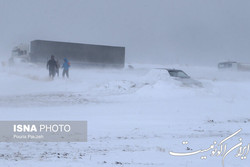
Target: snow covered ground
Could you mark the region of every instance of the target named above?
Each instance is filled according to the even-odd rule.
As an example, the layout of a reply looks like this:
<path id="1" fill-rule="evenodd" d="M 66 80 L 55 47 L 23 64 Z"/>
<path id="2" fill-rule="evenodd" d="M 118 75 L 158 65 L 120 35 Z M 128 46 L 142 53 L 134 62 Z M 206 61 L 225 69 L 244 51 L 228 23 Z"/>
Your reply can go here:
<path id="1" fill-rule="evenodd" d="M 212 150 L 194 155 L 184 156 L 173 156 L 168 152 L 192 152 L 202 149 L 207 149 L 215 141 L 220 142 L 241 128 L 240 133 L 227 141 L 228 150 L 240 142 L 239 138 L 243 139 L 243 146 L 247 146 L 250 142 L 250 72 L 219 71 L 214 67 L 164 66 L 170 68 L 180 68 L 197 80 L 202 81 L 203 87 L 186 86 L 162 73 L 151 69 L 157 67 L 164 67 L 160 65 L 133 65 L 134 69 L 125 68 L 121 70 L 87 69 L 71 68 L 69 80 L 57 76 L 53 81 L 48 79 L 48 72 L 45 67 L 31 64 L 19 65 L 14 67 L 0 66 L 0 120 L 86 120 L 88 124 L 88 142 L 84 143 L 0 143 L 0 166 L 21 166 L 25 167 L 34 166 L 58 166 L 62 167 L 81 166 L 100 166 L 104 167 L 117 166 L 145 167 L 166 166 L 190 167 L 211 166 L 218 167 L 222 166 L 222 156 L 210 156 Z M 225 157 L 225 167 L 249 167 L 250 162 L 249 157 L 245 160 L 235 157 L 237 148 Z M 204 155 L 207 159 L 201 159 Z"/>

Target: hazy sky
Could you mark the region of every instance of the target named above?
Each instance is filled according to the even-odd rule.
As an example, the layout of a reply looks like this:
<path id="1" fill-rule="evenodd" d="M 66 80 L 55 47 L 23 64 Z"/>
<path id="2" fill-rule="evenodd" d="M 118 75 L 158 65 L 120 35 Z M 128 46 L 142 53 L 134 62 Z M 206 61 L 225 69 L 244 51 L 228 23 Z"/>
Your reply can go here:
<path id="1" fill-rule="evenodd" d="M 169 63 L 175 62 L 180 63 L 217 63 L 218 61 L 233 60 L 250 63 L 250 0 L 0 0 L 0 51 L 1 55 L 10 55 L 13 47 L 20 43 L 28 43 L 32 40 L 38 39 L 84 43 L 122 46 L 126 46 L 126 62 Z"/>

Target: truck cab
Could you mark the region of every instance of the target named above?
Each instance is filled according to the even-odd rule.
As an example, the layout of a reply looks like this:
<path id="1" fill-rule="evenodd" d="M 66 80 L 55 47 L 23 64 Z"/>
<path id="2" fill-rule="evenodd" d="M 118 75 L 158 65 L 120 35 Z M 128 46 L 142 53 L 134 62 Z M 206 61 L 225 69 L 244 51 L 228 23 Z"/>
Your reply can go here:
<path id="1" fill-rule="evenodd" d="M 28 62 L 30 61 L 29 50 L 29 46 L 24 44 L 21 44 L 13 48 L 11 55 L 10 61 L 12 61 L 16 63 L 17 62 Z"/>

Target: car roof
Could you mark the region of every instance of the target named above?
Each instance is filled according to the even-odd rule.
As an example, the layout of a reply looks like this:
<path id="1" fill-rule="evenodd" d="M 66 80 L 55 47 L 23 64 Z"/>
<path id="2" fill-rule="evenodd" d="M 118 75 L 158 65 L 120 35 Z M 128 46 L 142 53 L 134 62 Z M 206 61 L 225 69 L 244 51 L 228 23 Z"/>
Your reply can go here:
<path id="1" fill-rule="evenodd" d="M 234 63 L 238 63 L 234 61 L 228 61 L 226 62 L 221 62 L 218 64 L 228 64 L 231 63 L 229 64 Z"/>
<path id="2" fill-rule="evenodd" d="M 163 68 L 154 68 L 157 69 L 171 71 L 182 71 L 183 73 L 183 71 L 179 69 L 175 69 Z"/>

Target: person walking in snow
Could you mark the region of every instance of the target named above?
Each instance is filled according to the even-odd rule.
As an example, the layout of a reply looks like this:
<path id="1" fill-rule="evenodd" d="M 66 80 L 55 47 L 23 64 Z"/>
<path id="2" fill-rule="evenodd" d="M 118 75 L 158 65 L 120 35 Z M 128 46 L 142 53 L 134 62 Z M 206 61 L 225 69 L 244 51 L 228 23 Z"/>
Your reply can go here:
<path id="1" fill-rule="evenodd" d="M 58 67 L 57 68 L 57 63 L 56 63 L 54 55 L 51 55 L 51 59 L 47 62 L 47 68 L 49 71 L 49 77 L 53 79 L 55 75 L 56 71 L 56 70 Z"/>
<path id="2" fill-rule="evenodd" d="M 62 72 L 63 78 L 65 75 L 65 73 L 68 79 L 69 77 L 69 70 L 70 64 L 68 60 L 66 59 L 68 58 L 64 58 L 64 62 L 62 66 L 63 70 L 63 74 Z"/>

